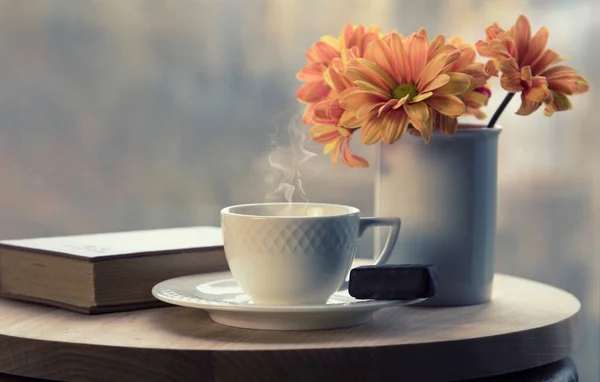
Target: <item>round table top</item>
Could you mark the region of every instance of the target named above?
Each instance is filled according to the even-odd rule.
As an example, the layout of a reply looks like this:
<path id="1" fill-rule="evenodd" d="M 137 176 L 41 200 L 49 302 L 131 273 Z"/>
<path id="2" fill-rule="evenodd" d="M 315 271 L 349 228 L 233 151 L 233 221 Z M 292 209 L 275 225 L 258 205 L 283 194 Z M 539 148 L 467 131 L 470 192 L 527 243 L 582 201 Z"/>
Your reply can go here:
<path id="1" fill-rule="evenodd" d="M 575 340 L 576 317 L 581 305 L 573 295 L 549 285 L 506 275 L 495 275 L 492 302 L 480 305 L 440 308 L 413 306 L 388 308 L 375 313 L 373 322 L 352 328 L 319 331 L 285 332 L 250 330 L 227 327 L 212 322 L 204 311 L 189 308 L 175 307 L 91 316 L 34 304 L 0 299 L 0 373 L 68 381 L 83 380 L 160 381 L 196 380 L 243 381 L 245 376 L 250 380 L 386 380 L 449 381 L 497 375 L 544 365 L 569 356 Z"/>

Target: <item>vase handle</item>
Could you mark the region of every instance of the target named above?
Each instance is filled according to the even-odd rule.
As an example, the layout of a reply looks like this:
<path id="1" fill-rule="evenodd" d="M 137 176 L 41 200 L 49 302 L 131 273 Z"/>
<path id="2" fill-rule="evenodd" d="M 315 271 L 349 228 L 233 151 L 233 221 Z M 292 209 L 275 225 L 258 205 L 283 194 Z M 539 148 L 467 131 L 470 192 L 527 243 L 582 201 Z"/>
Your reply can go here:
<path id="1" fill-rule="evenodd" d="M 359 238 L 362 237 L 367 228 L 379 226 L 388 226 L 390 229 L 384 246 L 382 251 L 376 259 L 374 265 L 379 265 L 386 264 L 391 256 L 394 247 L 398 238 L 401 226 L 401 218 L 384 218 L 366 217 L 364 218 L 360 218 L 359 233 Z M 339 289 L 340 290 L 344 290 L 348 288 L 349 280 L 349 273 Z"/>

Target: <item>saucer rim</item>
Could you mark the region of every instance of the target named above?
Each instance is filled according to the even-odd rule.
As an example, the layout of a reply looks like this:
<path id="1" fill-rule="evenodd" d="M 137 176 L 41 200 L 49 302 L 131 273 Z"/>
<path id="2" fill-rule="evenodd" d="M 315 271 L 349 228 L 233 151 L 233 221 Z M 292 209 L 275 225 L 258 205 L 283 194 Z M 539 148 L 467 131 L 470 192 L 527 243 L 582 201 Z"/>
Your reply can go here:
<path id="1" fill-rule="evenodd" d="M 372 311 L 395 306 L 405 306 L 415 304 L 426 300 L 426 298 L 411 299 L 405 300 L 360 300 L 356 299 L 357 303 L 339 304 L 287 305 L 256 305 L 242 304 L 236 305 L 218 304 L 206 304 L 176 300 L 161 295 L 160 290 L 168 289 L 185 296 L 197 298 L 191 291 L 202 285 L 212 283 L 236 280 L 230 276 L 203 282 L 189 280 L 188 293 L 184 294 L 174 288 L 164 286 L 179 279 L 197 276 L 201 280 L 203 275 L 187 275 L 189 276 L 177 277 L 162 281 L 152 288 L 152 295 L 159 300 L 174 305 L 206 310 L 209 311 L 218 311 L 268 313 L 317 313 L 321 312 L 325 313 L 344 312 L 352 311 L 356 312 L 363 311 Z M 334 293 L 340 293 L 342 290 Z"/>

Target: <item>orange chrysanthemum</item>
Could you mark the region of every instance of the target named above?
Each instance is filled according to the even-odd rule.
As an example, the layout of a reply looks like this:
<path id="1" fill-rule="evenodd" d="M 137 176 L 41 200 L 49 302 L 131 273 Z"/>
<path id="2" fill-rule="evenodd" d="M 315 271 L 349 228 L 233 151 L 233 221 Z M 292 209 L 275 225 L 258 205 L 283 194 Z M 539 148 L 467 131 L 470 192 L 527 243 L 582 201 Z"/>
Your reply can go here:
<path id="1" fill-rule="evenodd" d="M 298 90 L 296 95 L 298 100 L 307 105 L 303 117 L 304 124 L 313 124 L 312 119 L 316 103 L 325 99 L 329 96 L 331 88 L 325 80 L 323 74 L 330 67 L 342 67 L 345 51 L 350 49 L 356 56 L 361 57 L 364 53 L 367 45 L 372 41 L 380 37 L 379 26 L 366 27 L 363 25 L 346 25 L 343 29 L 339 39 L 332 36 L 325 36 L 313 44 L 311 48 L 306 51 L 305 55 L 308 62 L 297 74 L 297 78 L 305 83 Z"/>
<path id="2" fill-rule="evenodd" d="M 491 86 L 487 82 L 495 72 L 491 67 L 476 61 L 477 56 L 475 46 L 471 44 L 464 43 L 461 37 L 456 37 L 448 40 L 448 43 L 461 50 L 461 57 L 446 69 L 452 72 L 459 72 L 467 74 L 474 78 L 475 83 L 471 90 L 459 96 L 464 102 L 466 106 L 466 110 L 465 115 L 472 115 L 478 119 L 482 119 L 486 118 L 486 114 L 480 109 L 487 105 L 491 94 Z"/>
<path id="3" fill-rule="evenodd" d="M 549 32 L 544 26 L 532 37 L 530 23 L 523 14 L 517 18 L 517 23 L 507 31 L 503 29 L 496 23 L 486 28 L 486 41 L 477 41 L 476 46 L 479 54 L 492 59 L 488 64 L 496 67 L 502 72 L 501 79 L 501 84 L 504 89 L 512 93 L 521 92 L 521 105 L 516 114 L 523 115 L 529 115 L 538 109 L 542 103 L 547 105 L 544 111 L 545 115 L 551 115 L 556 111 L 567 110 L 573 108 L 566 95 L 580 94 L 589 91 L 589 83 L 572 68 L 564 65 L 552 66 L 563 60 L 554 50 L 546 49 Z"/>
<path id="4" fill-rule="evenodd" d="M 364 58 L 355 58 L 349 61 L 344 75 L 356 86 L 344 90 L 340 95 L 339 103 L 345 111 L 339 123 L 349 129 L 360 128 L 362 142 L 368 146 L 381 141 L 388 144 L 395 142 L 406 132 L 410 124 L 417 130 L 426 142 L 430 141 L 437 113 L 450 117 L 462 116 L 466 109 L 465 104 L 457 96 L 469 90 L 474 83 L 474 78 L 467 74 L 447 71 L 447 68 L 460 58 L 460 50 L 449 44 L 431 43 L 423 31 L 405 38 L 394 31 L 382 39 L 373 41 L 367 48 Z M 439 126 L 445 132 L 446 126 Z"/>
<path id="5" fill-rule="evenodd" d="M 460 57 L 455 61 L 444 68 L 441 73 L 456 72 L 463 73 L 472 77 L 474 82 L 470 89 L 462 94 L 456 96 L 462 100 L 466 107 L 465 116 L 471 115 L 479 119 L 484 119 L 487 115 L 480 109 L 484 106 L 486 106 L 491 96 L 491 87 L 488 83 L 489 78 L 495 73 L 492 67 L 488 66 L 476 61 L 477 56 L 474 45 L 464 43 L 461 37 L 457 37 L 446 40 L 444 36 L 439 33 L 431 42 L 428 51 L 428 59 L 439 53 L 450 48 L 448 44 L 460 50 Z M 434 126 L 435 130 L 444 127 L 442 132 L 449 136 L 454 134 L 458 126 L 458 121 L 457 117 L 452 117 L 437 112 Z M 418 33 L 427 37 L 427 32 L 422 28 Z M 410 132 L 413 135 L 421 135 L 417 130 L 411 129 Z"/>
<path id="6" fill-rule="evenodd" d="M 363 158 L 357 155 L 353 154 L 350 150 L 349 144 L 355 129 L 347 129 L 340 125 L 340 120 L 346 111 L 339 104 L 339 94 L 348 88 L 353 86 L 352 82 L 340 74 L 339 70 L 334 68 L 328 68 L 324 74 L 324 80 L 331 89 L 331 97 L 317 102 L 314 106 L 312 119 L 315 124 L 310 131 L 310 136 L 313 141 L 325 145 L 324 154 L 330 154 L 334 165 L 338 165 L 338 158 L 341 158 L 342 163 L 349 167 L 368 167 L 368 162 Z"/>
<path id="7" fill-rule="evenodd" d="M 347 25 L 339 38 L 325 36 L 306 52 L 308 63 L 296 76 L 305 83 L 297 90 L 297 99 L 306 106 L 303 118 L 304 124 L 313 125 L 309 134 L 314 141 L 325 145 L 324 152 L 331 155 L 334 165 L 340 161 L 348 167 L 367 167 L 367 160 L 350 152 L 350 140 L 359 130 L 362 143 L 370 145 L 381 142 L 392 144 L 408 131 L 428 142 L 436 129 L 447 135 L 452 136 L 458 127 L 458 116 L 470 115 L 482 120 L 485 116 L 482 110 L 491 96 L 489 78 L 501 74 L 500 83 L 509 93 L 487 125 L 491 128 L 515 93 L 520 92 L 522 102 L 517 114 L 528 115 L 546 103 L 544 113 L 549 116 L 556 111 L 572 109 L 568 96 L 588 92 L 589 83 L 571 67 L 555 64 L 563 60 L 555 51 L 546 48 L 549 30 L 542 28 L 532 37 L 530 24 L 525 16 L 520 16 L 514 26 L 505 31 L 496 23 L 486 28 L 486 39 L 473 45 L 464 43 L 461 38 L 446 39 L 440 34 L 430 41 L 426 31 L 422 29 L 406 38 L 394 31 L 382 37 L 379 28 Z M 476 61 L 476 53 L 491 59 L 484 64 Z"/>

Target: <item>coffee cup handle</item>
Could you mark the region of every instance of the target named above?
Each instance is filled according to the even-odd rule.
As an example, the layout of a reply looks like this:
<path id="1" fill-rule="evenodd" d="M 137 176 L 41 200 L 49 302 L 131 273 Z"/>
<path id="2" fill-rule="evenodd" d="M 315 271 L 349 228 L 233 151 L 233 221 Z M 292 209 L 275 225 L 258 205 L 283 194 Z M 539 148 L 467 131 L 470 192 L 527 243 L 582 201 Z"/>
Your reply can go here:
<path id="1" fill-rule="evenodd" d="M 381 226 L 388 226 L 390 229 L 384 246 L 381 253 L 376 259 L 374 265 L 379 265 L 386 264 L 390 258 L 400 232 L 401 222 L 401 218 L 384 218 L 367 217 L 363 218 L 360 218 L 359 233 L 359 238 L 362 237 L 367 228 Z M 349 273 L 339 289 L 340 290 L 344 290 L 348 288 L 349 280 Z"/>

